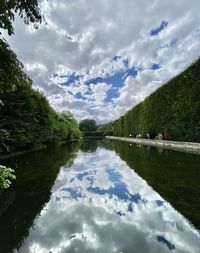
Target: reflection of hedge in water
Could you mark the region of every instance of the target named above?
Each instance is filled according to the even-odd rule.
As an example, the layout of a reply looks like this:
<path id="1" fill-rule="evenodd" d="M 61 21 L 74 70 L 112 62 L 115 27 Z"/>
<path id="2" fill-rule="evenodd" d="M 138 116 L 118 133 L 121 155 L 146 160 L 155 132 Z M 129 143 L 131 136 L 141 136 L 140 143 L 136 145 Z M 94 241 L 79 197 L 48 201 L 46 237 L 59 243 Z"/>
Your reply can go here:
<path id="1" fill-rule="evenodd" d="M 200 59 L 181 74 L 174 78 L 165 85 L 160 88 L 146 99 L 113 123 L 114 129 L 114 135 L 119 136 L 127 136 L 131 133 L 145 133 L 149 132 L 153 133 L 164 132 L 166 131 L 172 134 L 175 140 L 192 141 L 200 142 L 200 96 L 199 98 L 200 90 Z"/>
<path id="2" fill-rule="evenodd" d="M 200 191 L 200 181 L 199 172 L 200 156 L 178 152 L 147 147 L 143 146 L 139 147 L 133 144 L 119 141 L 107 141 L 101 144 L 107 148 L 113 150 L 118 153 L 121 159 L 123 160 L 140 176 L 156 191 L 178 211 L 191 221 L 196 228 L 200 229 L 200 215 L 199 211 L 200 201 L 199 195 Z"/>
<path id="3" fill-rule="evenodd" d="M 33 152 L 28 154 L 2 161 L 2 163 L 15 169 L 17 178 L 13 183 L 11 187 L 0 195 L 0 252 L 12 252 L 12 248 L 19 248 L 24 239 L 28 236 L 29 230 L 32 225 L 34 220 L 44 206 L 49 200 L 51 192 L 51 189 L 61 166 L 71 166 L 76 156 L 76 152 L 77 152 L 81 143 L 74 143 L 76 142 L 62 146 L 56 146 L 40 152 Z"/>
<path id="4" fill-rule="evenodd" d="M 80 146 L 80 150 L 84 152 L 95 152 L 98 146 L 99 141 L 95 140 L 90 140 L 91 139 L 87 140 L 83 140 Z"/>

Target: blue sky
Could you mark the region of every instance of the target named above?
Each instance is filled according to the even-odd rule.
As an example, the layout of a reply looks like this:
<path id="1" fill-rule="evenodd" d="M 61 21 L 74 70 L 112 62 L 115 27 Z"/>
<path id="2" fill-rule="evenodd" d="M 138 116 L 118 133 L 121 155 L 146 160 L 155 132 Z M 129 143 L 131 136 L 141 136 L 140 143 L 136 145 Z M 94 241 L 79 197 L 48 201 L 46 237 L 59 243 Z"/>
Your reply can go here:
<path id="1" fill-rule="evenodd" d="M 105 77 L 98 76 L 85 82 L 85 84 L 89 86 L 90 88 L 90 84 L 107 83 L 105 84 L 111 85 L 110 89 L 107 91 L 107 95 L 104 101 L 106 103 L 112 102 L 112 99 L 115 98 L 119 97 L 120 93 L 120 88 L 124 86 L 124 82 L 128 76 L 135 77 L 136 77 L 138 72 L 140 69 L 139 68 L 135 68 L 133 67 L 129 68 L 128 64 L 128 60 L 124 60 L 124 69 L 113 73 L 112 74 Z M 69 87 L 73 87 L 73 86 L 75 82 L 79 82 L 82 76 L 77 73 L 73 73 L 68 76 L 61 76 L 61 78 L 66 78 L 66 81 L 61 84 L 61 85 Z M 76 99 L 85 100 L 86 100 L 85 96 L 80 93 L 82 92 L 79 91 L 74 93 L 70 92 Z M 117 60 L 122 58 L 123 57 L 119 57 L 116 56 L 112 58 L 115 63 Z M 153 64 L 151 69 L 157 69 L 158 65 L 157 64 Z M 92 91 L 93 90 L 89 89 L 89 94 L 92 92 Z M 55 77 L 59 76 L 57 75 L 59 74 L 54 74 Z"/>
<path id="2" fill-rule="evenodd" d="M 48 0 L 41 0 L 40 6 L 47 22 L 36 30 L 30 25 L 26 27 L 21 19 L 15 18 L 15 35 L 10 37 L 3 34 L 24 65 L 24 69 L 34 81 L 34 88 L 41 90 L 47 97 L 54 108 L 59 111 L 70 110 L 78 120 L 88 117 L 96 119 L 99 124 L 116 119 L 137 104 L 142 101 L 150 94 L 180 72 L 200 56 L 200 16 L 198 11 L 200 7 L 199 0 L 186 0 L 170 1 L 152 0 L 148 6 L 145 0 L 126 0 L 122 1 L 110 0 L 105 1 L 93 0 Z"/>
<path id="3" fill-rule="evenodd" d="M 166 21 L 162 21 L 160 25 L 158 27 L 154 28 L 150 31 L 150 35 L 152 36 L 156 36 L 157 35 L 168 26 L 168 22 Z"/>

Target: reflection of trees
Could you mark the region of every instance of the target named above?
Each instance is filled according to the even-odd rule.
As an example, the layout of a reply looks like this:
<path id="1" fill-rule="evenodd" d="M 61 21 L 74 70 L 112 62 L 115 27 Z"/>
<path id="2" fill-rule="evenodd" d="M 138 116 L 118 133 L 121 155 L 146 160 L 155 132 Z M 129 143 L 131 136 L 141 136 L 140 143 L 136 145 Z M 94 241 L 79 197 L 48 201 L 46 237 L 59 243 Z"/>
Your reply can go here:
<path id="1" fill-rule="evenodd" d="M 73 143 L 67 146 L 61 146 L 53 147 L 47 150 L 36 152 L 13 158 L 11 158 L 5 163 L 15 169 L 17 178 L 16 182 L 14 182 L 12 187 L 4 192 L 0 197 L 0 252 L 12 252 L 12 248 L 19 248 L 23 241 L 29 235 L 29 229 L 33 224 L 35 217 L 40 214 L 40 212 L 44 205 L 49 201 L 51 190 L 60 167 L 64 165 L 70 161 L 70 165 L 75 158 L 79 147 L 79 143 Z"/>
<path id="2" fill-rule="evenodd" d="M 129 143 L 117 141 L 110 142 L 104 142 L 104 147 L 114 150 L 117 152 L 122 160 L 126 161 L 129 166 L 144 179 L 165 199 L 196 226 L 199 230 L 200 226 L 200 215 L 199 211 L 200 201 L 199 195 L 200 191 L 200 181 L 199 172 L 200 156 L 196 155 L 179 152 L 169 152 L 165 150 L 160 153 L 157 149 L 153 148 L 148 149 L 144 146 L 140 147 L 136 147 L 135 145 L 130 146 Z"/>
<path id="3" fill-rule="evenodd" d="M 85 141 L 83 140 L 82 144 L 81 142 L 80 150 L 84 152 L 95 152 L 97 148 L 100 141 L 96 140 L 89 140 Z"/>

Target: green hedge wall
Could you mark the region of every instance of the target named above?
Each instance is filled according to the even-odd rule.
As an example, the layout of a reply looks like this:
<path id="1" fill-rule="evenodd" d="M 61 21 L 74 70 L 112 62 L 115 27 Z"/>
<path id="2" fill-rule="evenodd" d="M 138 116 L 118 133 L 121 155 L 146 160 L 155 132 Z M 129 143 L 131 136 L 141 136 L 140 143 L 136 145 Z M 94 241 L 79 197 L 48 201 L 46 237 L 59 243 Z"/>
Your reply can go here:
<path id="1" fill-rule="evenodd" d="M 114 132 L 114 136 L 129 136 L 130 133 L 139 133 L 143 134 L 148 132 L 150 133 L 167 132 L 172 134 L 174 140 L 200 142 L 200 59 L 183 72 L 153 93 L 142 102 L 117 120 L 113 122 Z"/>

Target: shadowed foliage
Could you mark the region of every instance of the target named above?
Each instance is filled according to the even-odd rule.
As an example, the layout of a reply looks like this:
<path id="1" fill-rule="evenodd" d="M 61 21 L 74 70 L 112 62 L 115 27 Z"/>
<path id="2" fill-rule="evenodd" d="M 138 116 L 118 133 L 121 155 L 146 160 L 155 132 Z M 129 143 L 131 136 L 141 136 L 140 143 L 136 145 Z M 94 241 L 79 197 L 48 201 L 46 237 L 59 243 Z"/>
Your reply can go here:
<path id="1" fill-rule="evenodd" d="M 15 169 L 17 180 L 13 182 L 10 188 L 5 191 L 0 192 L 0 252 L 13 252 L 13 249 L 19 249 L 24 240 L 29 234 L 29 229 L 33 226 L 35 218 L 40 215 L 41 211 L 50 198 L 51 194 L 51 189 L 61 166 L 70 167 L 73 163 L 80 145 L 78 142 L 74 142 L 61 146 L 54 146 L 50 147 L 46 150 L 31 153 L 24 155 L 9 158 L 8 160 L 3 160 L 2 163 L 7 166 Z"/>
<path id="2" fill-rule="evenodd" d="M 200 228 L 200 215 L 199 211 L 200 199 L 200 181 L 199 172 L 200 156 L 188 153 L 184 153 L 170 150 L 166 150 L 132 144 L 120 141 L 105 141 L 102 146 L 115 151 L 120 157 L 123 160 L 140 176 L 156 191 L 178 211 L 182 214 L 198 229 Z"/>
<path id="3" fill-rule="evenodd" d="M 95 131 L 97 130 L 97 126 L 95 120 L 91 119 L 85 119 L 81 121 L 80 121 L 79 125 L 79 129 L 84 132 Z"/>
<path id="4" fill-rule="evenodd" d="M 38 91 L 32 90 L 32 82 L 28 76 L 22 71 L 22 64 L 18 61 L 16 56 L 4 40 L 0 40 L 0 153 L 25 150 L 29 150 L 41 147 L 50 143 L 65 141 L 80 137 L 80 133 L 77 121 L 73 118 L 72 114 L 66 111 L 59 113 L 55 112 L 50 106 L 45 96 Z"/>

